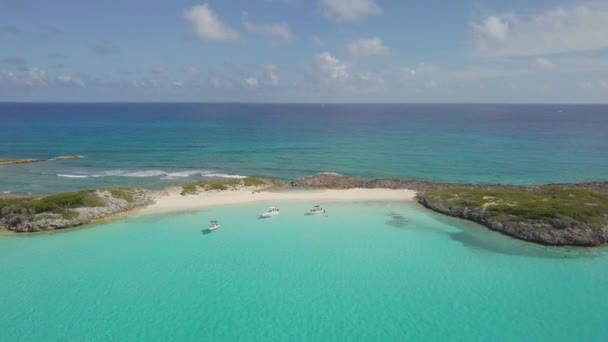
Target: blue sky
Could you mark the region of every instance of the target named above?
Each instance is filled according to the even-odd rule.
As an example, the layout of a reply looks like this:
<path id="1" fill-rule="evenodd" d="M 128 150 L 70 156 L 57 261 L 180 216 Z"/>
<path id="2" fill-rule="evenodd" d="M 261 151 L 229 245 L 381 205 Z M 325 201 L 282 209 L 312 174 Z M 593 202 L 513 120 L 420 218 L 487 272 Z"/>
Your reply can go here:
<path id="1" fill-rule="evenodd" d="M 0 101 L 204 101 L 319 102 L 553 102 L 589 103 L 608 102 L 608 1 L 480 1 L 334 0 L 76 1 L 0 0 Z"/>

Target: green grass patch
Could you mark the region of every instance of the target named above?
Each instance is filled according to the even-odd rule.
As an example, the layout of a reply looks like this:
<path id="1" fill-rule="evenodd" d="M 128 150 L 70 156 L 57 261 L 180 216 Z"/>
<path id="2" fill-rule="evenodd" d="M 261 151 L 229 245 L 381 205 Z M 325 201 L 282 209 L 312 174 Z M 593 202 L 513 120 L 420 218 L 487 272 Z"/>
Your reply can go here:
<path id="1" fill-rule="evenodd" d="M 132 188 L 126 187 L 113 187 L 115 188 L 110 188 L 102 189 L 108 191 L 113 196 L 111 197 L 122 199 L 128 202 L 129 203 L 133 203 L 138 193 L 138 191 Z"/>
<path id="2" fill-rule="evenodd" d="M 440 203 L 449 208 L 456 209 L 466 209 L 479 212 L 488 217 L 499 219 L 503 222 L 519 222 L 548 224 L 557 229 L 580 227 L 584 226 L 597 228 L 608 225 L 608 191 L 571 186 L 548 185 L 536 187 L 487 187 L 453 187 L 429 190 L 423 196 L 432 202 Z"/>
<path id="3" fill-rule="evenodd" d="M 246 186 L 261 186 L 266 184 L 266 181 L 260 178 L 254 177 L 247 177 L 243 179 L 243 184 Z"/>

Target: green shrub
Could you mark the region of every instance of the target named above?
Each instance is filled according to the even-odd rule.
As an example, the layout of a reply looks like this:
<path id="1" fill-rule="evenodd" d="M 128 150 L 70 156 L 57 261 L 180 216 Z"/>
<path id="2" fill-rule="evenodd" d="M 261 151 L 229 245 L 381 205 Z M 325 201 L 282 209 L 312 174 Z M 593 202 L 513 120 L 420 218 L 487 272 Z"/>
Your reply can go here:
<path id="1" fill-rule="evenodd" d="M 503 221 L 508 220 L 513 222 L 518 221 L 535 224 L 548 224 L 555 228 L 560 229 L 579 227 L 600 227 L 608 225 L 608 192 L 598 189 L 592 189 L 574 186 L 566 186 L 549 185 L 534 187 L 476 187 L 454 186 L 429 190 L 423 195 L 433 202 L 442 204 L 447 207 L 454 209 L 460 209 L 467 208 L 475 210 L 487 217 L 499 218 Z"/>
<path id="2" fill-rule="evenodd" d="M 123 199 L 129 203 L 131 203 L 135 201 L 135 197 L 137 194 L 137 190 L 127 187 L 115 187 L 113 188 L 108 188 L 104 190 L 106 190 L 115 198 Z"/>
<path id="3" fill-rule="evenodd" d="M 261 186 L 266 184 L 266 183 L 263 179 L 255 177 L 247 177 L 243 179 L 243 184 L 246 186 Z"/>

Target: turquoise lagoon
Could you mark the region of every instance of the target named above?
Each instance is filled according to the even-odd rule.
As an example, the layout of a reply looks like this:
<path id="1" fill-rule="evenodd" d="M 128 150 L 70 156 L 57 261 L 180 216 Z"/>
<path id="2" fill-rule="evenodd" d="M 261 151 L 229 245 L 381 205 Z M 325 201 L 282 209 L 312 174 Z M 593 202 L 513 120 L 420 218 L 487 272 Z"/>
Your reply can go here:
<path id="1" fill-rule="evenodd" d="M 256 219 L 265 204 L 238 206 L 159 216 L 137 216 L 91 228 L 49 234 L 0 236 L 0 341 L 259 340 L 263 341 L 286 340 L 330 341 L 360 340 L 391 341 L 415 340 L 506 341 L 605 341 L 608 337 L 606 289 L 608 285 L 608 253 L 602 249 L 581 250 L 543 247 L 517 241 L 469 223 L 434 214 L 413 203 L 327 203 L 328 216 L 303 216 L 311 202 L 281 203 L 282 216 L 271 219 Z M 202 231 L 211 219 L 220 219 L 223 228 L 208 235 Z"/>

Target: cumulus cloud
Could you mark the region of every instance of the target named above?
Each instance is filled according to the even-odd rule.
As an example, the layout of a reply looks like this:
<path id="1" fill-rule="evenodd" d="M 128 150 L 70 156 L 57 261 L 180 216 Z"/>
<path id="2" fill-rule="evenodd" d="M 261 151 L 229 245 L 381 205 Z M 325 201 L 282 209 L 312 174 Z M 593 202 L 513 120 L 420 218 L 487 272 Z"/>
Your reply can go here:
<path id="1" fill-rule="evenodd" d="M 509 32 L 509 25 L 508 16 L 499 17 L 495 16 L 491 16 L 485 19 L 484 19 L 482 23 L 473 25 L 475 30 L 482 38 L 488 39 L 501 41 L 506 39 Z"/>
<path id="2" fill-rule="evenodd" d="M 514 13 L 488 17 L 479 23 L 473 25 L 475 36 L 475 52 L 480 55 L 487 56 L 507 57 L 516 56 L 535 56 L 600 50 L 608 47 L 608 2 L 594 2 L 589 4 L 569 7 L 558 7 L 535 16 L 527 17 L 521 17 Z"/>
<path id="3" fill-rule="evenodd" d="M 245 79 L 244 84 L 248 87 L 252 88 L 256 88 L 258 87 L 260 82 L 259 82 L 257 78 L 253 77 L 248 77 L 250 78 Z"/>
<path id="4" fill-rule="evenodd" d="M 377 37 L 371 38 L 363 38 L 353 42 L 347 44 L 346 48 L 353 56 L 357 57 L 380 56 L 388 56 L 392 50 L 386 46 L 385 46 L 381 39 Z"/>
<path id="5" fill-rule="evenodd" d="M 348 68 L 346 64 L 341 61 L 333 56 L 328 52 L 324 52 L 314 57 L 315 61 L 323 77 L 332 80 L 345 80 L 349 78 Z"/>
<path id="6" fill-rule="evenodd" d="M 192 27 L 197 36 L 202 40 L 221 41 L 233 41 L 239 39 L 239 33 L 221 21 L 218 16 L 214 13 L 208 4 L 204 4 L 202 5 L 196 5 L 184 12 L 184 18 Z"/>
<path id="7" fill-rule="evenodd" d="M 358 21 L 370 16 L 379 14 L 381 10 L 375 0 L 320 0 L 321 7 L 324 14 L 327 17 L 340 22 L 351 22 Z"/>
<path id="8" fill-rule="evenodd" d="M 253 23 L 247 20 L 242 23 L 248 31 L 253 33 L 265 35 L 274 38 L 279 39 L 283 41 L 289 41 L 293 39 L 293 34 L 290 29 L 288 25 L 284 23 L 260 24 Z"/>
<path id="9" fill-rule="evenodd" d="M 268 64 L 260 71 L 254 73 L 257 75 L 244 78 L 243 84 L 248 88 L 252 89 L 262 87 L 275 87 L 279 85 L 279 78 L 278 69 L 275 65 Z"/>

